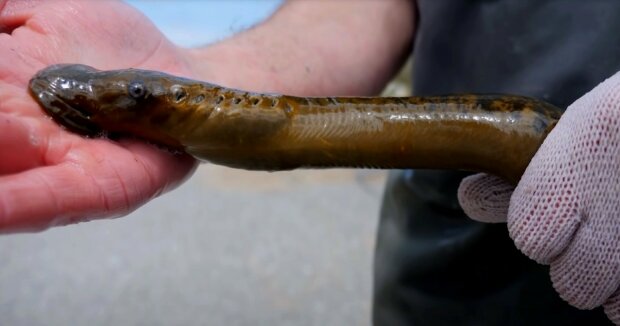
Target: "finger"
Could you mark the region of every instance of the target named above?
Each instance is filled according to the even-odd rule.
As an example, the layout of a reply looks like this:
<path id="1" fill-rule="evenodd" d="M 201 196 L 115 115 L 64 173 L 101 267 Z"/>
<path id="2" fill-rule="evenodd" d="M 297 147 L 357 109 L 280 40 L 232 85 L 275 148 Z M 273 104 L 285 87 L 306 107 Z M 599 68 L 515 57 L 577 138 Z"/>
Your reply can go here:
<path id="1" fill-rule="evenodd" d="M 584 129 L 584 119 L 571 113 L 571 108 L 575 108 L 574 103 L 562 117 L 560 121 L 545 140 L 529 164 L 513 194 L 509 211 L 508 226 L 509 232 L 517 247 L 526 255 L 542 264 L 548 264 L 564 252 L 583 219 L 587 215 L 580 198 L 585 194 L 580 188 L 580 176 L 581 170 L 575 163 L 581 161 L 574 158 L 580 156 L 573 141 L 567 141 L 576 131 Z"/>
<path id="2" fill-rule="evenodd" d="M 187 154 L 173 153 L 146 143 L 142 141 L 133 139 L 124 139 L 117 142 L 125 148 L 126 148 L 136 162 L 139 162 L 145 175 L 151 179 L 152 184 L 161 189 L 152 194 L 156 196 L 169 191 L 173 189 L 190 177 L 197 167 L 198 163 L 196 160 Z M 141 182 L 141 177 L 137 178 L 132 178 L 133 182 Z"/>
<path id="3" fill-rule="evenodd" d="M 50 21 L 63 21 L 61 16 L 44 19 L 36 19 L 35 12 L 42 11 L 44 6 L 72 5 L 55 1 L 33 0 L 26 1 L 14 0 L 7 0 L 0 8 L 0 59 L 0 79 L 14 85 L 23 86 L 27 85 L 29 79 L 34 73 L 50 63 L 60 61 L 58 54 L 62 45 L 55 40 L 46 35 L 54 27 L 48 26 Z M 48 8 L 51 16 L 58 15 L 61 11 Z"/>
<path id="4" fill-rule="evenodd" d="M 155 149 L 151 146 L 135 141 L 126 141 L 122 143 L 130 150 L 125 157 L 114 158 L 119 164 L 109 164 L 104 156 L 100 158 L 101 162 L 92 166 L 78 164 L 70 160 L 58 165 L 38 168 L 14 175 L 0 177 L 0 233 L 38 231 L 54 226 L 63 225 L 105 217 L 115 217 L 127 214 L 150 199 L 176 186 L 195 169 L 195 161 L 186 156 L 181 157 Z"/>
<path id="5" fill-rule="evenodd" d="M 33 9 L 40 5 L 51 1 L 41 0 L 31 0 L 27 1 L 19 0 L 0 0 L 0 24 L 7 25 L 11 25 L 15 22 L 24 22 L 28 17 L 32 16 Z"/>
<path id="6" fill-rule="evenodd" d="M 620 261 L 620 254 L 614 247 L 605 247 L 605 244 L 614 243 L 611 238 L 616 237 L 611 232 L 601 233 L 597 227 L 585 226 L 578 230 L 564 252 L 553 261 L 550 266 L 550 274 L 554 287 L 561 297 L 575 307 L 582 309 L 591 309 L 601 305 L 617 290 L 620 272 L 620 265 L 616 262 Z"/>
<path id="7" fill-rule="evenodd" d="M 28 119 L 22 118 L 7 114 L 0 113 L 0 148 L 2 155 L 2 159 L 0 159 L 0 175 L 19 172 L 36 167 L 41 166 L 45 164 L 44 154 L 42 151 L 42 144 L 44 141 L 34 127 L 32 123 L 28 123 Z"/>
<path id="8" fill-rule="evenodd" d="M 0 82 L 0 151 L 2 155 L 0 162 L 0 174 L 15 173 L 46 164 L 45 155 L 51 136 L 65 132 L 48 118 L 43 117 L 43 112 L 23 89 Z"/>
<path id="9" fill-rule="evenodd" d="M 613 296 L 608 299 L 603 305 L 604 311 L 608 318 L 616 325 L 620 325 L 620 292 L 616 292 Z"/>
<path id="10" fill-rule="evenodd" d="M 10 34 L 15 27 L 16 26 L 15 22 L 12 22 L 4 17 L 8 17 L 11 10 L 9 6 L 8 7 L 9 1 L 7 0 L 0 0 L 0 33 L 5 33 Z"/>
<path id="11" fill-rule="evenodd" d="M 9 27 L 2 23 L 1 18 L 3 14 L 5 11 L 6 6 L 8 2 L 8 0 L 0 0 L 0 33 L 9 33 L 10 31 Z"/>
<path id="12" fill-rule="evenodd" d="M 458 198 L 462 208 L 469 217 L 480 222 L 493 223 L 505 222 L 508 210 L 509 201 L 514 187 L 509 184 L 501 178 L 492 175 L 480 173 L 464 178 L 459 187 L 458 192 Z"/>
<path id="13" fill-rule="evenodd" d="M 33 9 L 45 2 L 42 0 L 31 0 L 27 1 L 13 0 L 0 0 L 0 33 L 11 34 L 17 27 L 24 25 L 29 18 L 33 15 Z"/>

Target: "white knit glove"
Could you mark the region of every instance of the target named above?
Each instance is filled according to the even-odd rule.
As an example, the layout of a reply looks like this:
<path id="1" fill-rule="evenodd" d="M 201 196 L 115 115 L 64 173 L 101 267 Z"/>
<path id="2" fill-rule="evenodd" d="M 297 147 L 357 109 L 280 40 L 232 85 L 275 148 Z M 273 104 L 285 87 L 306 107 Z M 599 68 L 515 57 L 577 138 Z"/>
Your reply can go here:
<path id="1" fill-rule="evenodd" d="M 620 76 L 618 72 L 572 104 L 566 111 L 555 128 L 549 135 L 530 163 L 517 187 L 513 189 L 510 185 L 496 177 L 484 174 L 477 174 L 464 179 L 459 188 L 459 200 L 467 215 L 476 220 L 486 222 L 507 222 L 509 232 L 516 245 L 523 253 L 540 263 L 550 265 L 550 275 L 554 287 L 561 297 L 572 305 L 582 309 L 590 309 L 603 305 L 606 314 L 616 325 L 620 324 Z"/>

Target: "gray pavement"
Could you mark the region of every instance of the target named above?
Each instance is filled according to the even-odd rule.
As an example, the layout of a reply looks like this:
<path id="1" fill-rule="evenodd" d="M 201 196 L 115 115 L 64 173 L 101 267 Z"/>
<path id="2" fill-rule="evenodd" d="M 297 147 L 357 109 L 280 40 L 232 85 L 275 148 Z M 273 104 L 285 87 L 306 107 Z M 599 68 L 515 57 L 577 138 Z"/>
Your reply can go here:
<path id="1" fill-rule="evenodd" d="M 39 234 L 0 236 L 0 325 L 337 325 L 370 325 L 372 253 L 384 172 L 365 170 L 295 171 L 273 173 L 240 171 L 204 164 L 189 181 L 178 189 L 153 201 L 127 217 L 114 220 L 97 221 L 50 230 Z"/>

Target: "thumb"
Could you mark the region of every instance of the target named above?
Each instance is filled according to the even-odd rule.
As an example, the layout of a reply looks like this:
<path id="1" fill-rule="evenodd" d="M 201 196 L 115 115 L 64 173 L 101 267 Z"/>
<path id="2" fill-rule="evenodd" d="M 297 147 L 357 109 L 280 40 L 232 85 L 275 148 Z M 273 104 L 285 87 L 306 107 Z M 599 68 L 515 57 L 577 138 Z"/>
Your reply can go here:
<path id="1" fill-rule="evenodd" d="M 465 213 L 471 218 L 477 221 L 488 223 L 498 223 L 506 221 L 510 200 L 514 187 L 499 177 L 487 174 L 481 173 L 466 177 L 462 181 L 458 190 L 458 198 L 461 206 Z"/>

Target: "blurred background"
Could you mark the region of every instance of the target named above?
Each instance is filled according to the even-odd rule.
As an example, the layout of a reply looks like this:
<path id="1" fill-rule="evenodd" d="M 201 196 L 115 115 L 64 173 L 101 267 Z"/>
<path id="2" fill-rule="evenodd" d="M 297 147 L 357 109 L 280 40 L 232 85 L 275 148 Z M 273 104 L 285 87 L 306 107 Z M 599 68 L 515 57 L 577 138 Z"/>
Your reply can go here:
<path id="1" fill-rule="evenodd" d="M 53 229 L 39 234 L 0 236 L 0 325 L 369 325 L 372 281 L 372 257 L 377 219 L 385 172 L 369 170 L 337 170 L 266 173 L 241 171 L 205 164 L 180 188 L 153 201 L 127 217 Z M 177 44 L 185 46 L 204 45 L 249 27 L 268 16 L 281 2 L 273 0 L 249 1 L 236 0 L 182 1 L 137 1 L 127 1 L 146 14 Z M 406 95 L 407 73 L 388 89 L 392 93 Z"/>

